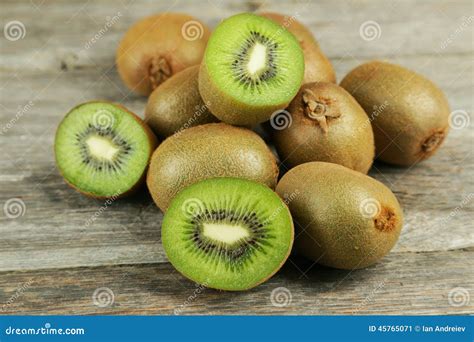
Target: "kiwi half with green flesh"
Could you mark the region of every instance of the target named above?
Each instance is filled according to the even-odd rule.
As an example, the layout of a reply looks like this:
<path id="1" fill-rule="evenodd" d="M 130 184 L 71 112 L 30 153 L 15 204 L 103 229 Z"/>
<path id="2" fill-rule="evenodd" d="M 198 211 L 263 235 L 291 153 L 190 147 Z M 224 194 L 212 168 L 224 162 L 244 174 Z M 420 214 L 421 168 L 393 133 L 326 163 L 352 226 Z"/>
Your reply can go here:
<path id="1" fill-rule="evenodd" d="M 276 13 L 269 12 L 260 13 L 258 14 L 279 23 L 279 25 L 293 34 L 299 42 L 304 54 L 305 68 L 303 84 L 314 82 L 336 82 L 336 77 L 334 69 L 329 59 L 325 56 L 316 40 L 310 30 L 292 16 L 286 16 Z"/>
<path id="2" fill-rule="evenodd" d="M 302 50 L 294 36 L 274 22 L 263 17 L 248 13 L 244 13 L 230 17 L 219 24 L 210 37 L 201 66 L 199 77 L 199 90 L 205 103 L 209 103 L 209 109 L 216 117 L 226 123 L 238 125 L 254 125 L 268 120 L 275 111 L 286 107 L 299 90 L 302 82 L 304 71 L 304 59 Z"/>
<path id="3" fill-rule="evenodd" d="M 206 25 L 191 16 L 184 14 L 167 12 L 149 16 L 137 22 L 127 31 L 119 45 L 116 56 L 116 63 L 120 76 L 129 89 L 141 95 L 149 95 L 153 89 L 174 74 L 192 65 L 197 65 L 201 62 L 210 32 Z"/>
<path id="4" fill-rule="evenodd" d="M 358 269 L 374 264 L 390 251 L 398 239 L 403 223 L 403 214 L 395 195 L 384 185 L 375 179 L 337 164 L 320 162 L 311 162 L 297 166 L 284 175 L 277 185 L 276 191 L 282 198 L 286 198 L 295 224 L 295 247 L 297 252 L 324 265 L 341 269 Z"/>
<path id="5" fill-rule="evenodd" d="M 367 173 L 373 162 L 375 150 L 374 143 L 374 138 L 370 122 L 365 112 L 352 96 L 342 88 L 332 83 L 310 83 L 304 85 L 287 109 L 291 116 L 292 124 L 282 129 L 273 129 L 271 134 L 279 155 L 283 163 L 290 168 L 303 163 L 314 161 L 321 161 L 339 164 L 363 173 Z"/>
<path id="6" fill-rule="evenodd" d="M 272 188 L 275 187 L 278 175 L 278 167 L 274 156 L 266 144 L 257 134 L 250 130 L 221 123 L 211 123 L 190 128 L 169 137 L 157 148 L 153 154 L 147 176 L 147 185 L 156 204 L 163 212 L 167 209 L 171 200 L 179 191 L 192 184 L 204 179 L 219 177 L 231 177 L 244 178 L 262 183 Z"/>
<path id="7" fill-rule="evenodd" d="M 341 86 L 351 93 L 366 111 L 372 123 L 374 132 L 377 158 L 388 163 L 406 166 L 412 165 L 433 155 L 445 139 L 449 129 L 449 118 L 450 112 L 449 105 L 445 96 L 439 88 L 429 80 L 422 76 L 401 66 L 379 61 L 373 61 L 361 65 L 352 70 L 341 82 Z"/>
<path id="8" fill-rule="evenodd" d="M 196 65 L 179 72 L 164 82 L 153 91 L 149 98 L 145 112 L 145 121 L 159 137 L 165 138 L 177 132 L 187 128 L 199 125 L 218 121 L 210 112 L 200 96 L 198 88 L 198 80 L 199 66 Z"/>
<path id="9" fill-rule="evenodd" d="M 270 188 L 256 182 L 235 178 L 214 178 L 199 182 L 186 188 L 175 197 L 164 217 L 161 232 L 163 247 L 169 260 L 178 271 L 191 280 L 211 288 L 233 291 L 250 289 L 267 280 L 279 270 L 290 254 L 294 236 L 292 218 L 286 205 Z"/>
<path id="10" fill-rule="evenodd" d="M 144 122 L 137 116 L 120 105 L 107 102 L 96 101 L 82 104 L 75 107 L 64 118 L 57 129 L 54 146 L 57 167 L 67 183 L 80 192 L 86 195 L 97 198 L 118 198 L 130 193 L 142 184 L 152 153 L 157 143 L 155 136 Z"/>

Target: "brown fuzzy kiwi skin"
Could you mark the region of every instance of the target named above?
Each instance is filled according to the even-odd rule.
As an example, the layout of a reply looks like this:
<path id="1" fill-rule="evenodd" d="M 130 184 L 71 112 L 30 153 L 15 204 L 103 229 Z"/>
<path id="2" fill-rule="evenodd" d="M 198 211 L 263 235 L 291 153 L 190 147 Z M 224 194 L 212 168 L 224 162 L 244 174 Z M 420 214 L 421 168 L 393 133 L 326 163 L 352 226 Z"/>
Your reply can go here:
<path id="1" fill-rule="evenodd" d="M 150 150 L 149 161 L 153 152 L 158 144 L 158 140 L 152 131 L 144 121 L 134 113 L 122 105 L 105 100 L 92 100 L 87 102 L 80 104 L 71 109 L 65 117 L 70 113 L 81 106 L 94 103 L 104 103 L 112 105 L 119 108 L 124 111 L 130 114 L 132 118 L 136 120 L 143 128 L 148 137 L 149 142 L 150 146 Z M 88 197 L 99 199 L 111 199 L 109 198 L 117 199 L 126 197 L 131 195 L 137 192 L 141 188 L 145 181 L 148 167 L 144 171 L 141 177 L 130 189 L 123 193 L 116 196 L 99 196 L 92 193 L 83 191 L 67 180 L 59 168 L 58 169 L 66 184 L 78 192 Z M 56 165 L 57 163 L 57 157 L 55 153 Z M 62 122 L 58 126 L 58 129 Z M 58 130 L 56 130 L 56 136 Z"/>
<path id="2" fill-rule="evenodd" d="M 222 123 L 212 123 L 189 128 L 166 139 L 153 153 L 147 176 L 147 185 L 153 199 L 158 207 L 165 212 L 173 198 L 184 188 L 201 180 L 217 177 L 233 177 L 249 179 L 266 185 L 271 188 L 275 187 L 278 175 L 278 169 L 275 157 L 262 139 L 255 133 L 247 129 L 236 127 Z"/>
<path id="3" fill-rule="evenodd" d="M 249 104 L 241 102 L 237 99 L 233 99 L 219 89 L 210 78 L 204 58 L 201 64 L 199 75 L 199 91 L 205 103 L 207 103 L 211 113 L 219 119 L 229 124 L 249 127 L 268 120 L 275 111 L 285 108 L 289 103 L 284 102 L 273 105 L 263 106 L 253 106 Z M 225 111 L 221 110 L 226 107 Z"/>
<path id="4" fill-rule="evenodd" d="M 299 253 L 326 266 L 342 269 L 357 269 L 370 266 L 385 256 L 393 247 L 397 241 L 403 225 L 403 213 L 396 197 L 386 186 L 371 177 L 336 164 L 320 162 L 312 162 L 297 166 L 284 175 L 277 186 L 276 191 L 282 198 L 291 198 L 287 202 L 293 217 L 296 229 L 295 249 Z"/>
<path id="5" fill-rule="evenodd" d="M 317 41 L 309 29 L 302 24 L 293 17 L 271 12 L 264 12 L 258 14 L 272 20 L 279 24 L 293 34 L 299 42 L 304 54 L 305 60 L 305 70 L 303 84 L 313 82 L 327 82 L 336 83 L 336 75 L 332 64 L 322 51 Z"/>
<path id="6" fill-rule="evenodd" d="M 287 109 L 292 119 L 291 125 L 283 129 L 272 129 L 271 135 L 280 157 L 284 164 L 290 168 L 307 162 L 316 161 L 329 162 L 339 164 L 363 173 L 367 173 L 371 166 L 375 155 L 374 137 L 369 119 L 365 112 L 352 96 L 336 84 L 330 83 L 317 82 L 304 85 Z M 314 116 L 318 113 L 310 108 L 315 104 L 323 110 L 325 115 Z"/>
<path id="7" fill-rule="evenodd" d="M 154 90 L 149 97 L 145 112 L 145 121 L 160 138 L 165 138 L 177 132 L 187 128 L 199 125 L 219 121 L 210 112 L 200 96 L 198 88 L 198 82 L 199 66 L 197 65 L 185 69 L 172 76 L 156 88 Z"/>
<path id="8" fill-rule="evenodd" d="M 388 163 L 404 166 L 410 166 L 433 155 L 442 143 L 449 131 L 449 119 L 450 111 L 448 102 L 444 94 L 433 82 L 414 72 L 398 65 L 380 61 L 371 61 L 355 68 L 342 80 L 341 86 L 351 93 L 366 111 L 372 121 L 375 139 L 377 158 Z"/>
<path id="9" fill-rule="evenodd" d="M 166 12 L 146 17 L 137 22 L 127 31 L 119 45 L 116 56 L 117 69 L 122 79 L 128 88 L 141 95 L 149 95 L 154 88 L 172 75 L 192 65 L 197 65 L 201 62 L 210 32 L 207 26 L 193 17 L 185 14 Z M 190 29 L 188 38 L 186 35 L 186 29 Z"/>

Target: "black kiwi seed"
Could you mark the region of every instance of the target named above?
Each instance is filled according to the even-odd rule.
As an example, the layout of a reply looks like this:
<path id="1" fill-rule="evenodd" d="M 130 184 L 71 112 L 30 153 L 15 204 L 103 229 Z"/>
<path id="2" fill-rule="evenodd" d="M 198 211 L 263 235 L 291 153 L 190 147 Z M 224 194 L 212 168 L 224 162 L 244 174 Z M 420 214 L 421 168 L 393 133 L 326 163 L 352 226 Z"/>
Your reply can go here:
<path id="1" fill-rule="evenodd" d="M 275 77 L 277 73 L 275 61 L 276 49 L 278 48 L 278 44 L 271 41 L 271 39 L 259 33 L 251 30 L 249 38 L 247 38 L 241 50 L 237 53 L 234 61 L 232 64 L 232 68 L 235 76 L 235 80 L 239 82 L 246 87 L 251 86 L 259 85 L 261 81 L 265 81 Z M 265 71 L 258 75 L 258 78 L 250 75 L 246 72 L 246 66 L 248 62 L 248 51 L 257 43 L 267 46 L 268 50 L 267 55 L 267 66 Z"/>
<path id="2" fill-rule="evenodd" d="M 247 257 L 251 255 L 253 249 L 260 249 L 260 244 L 271 238 L 266 229 L 265 223 L 260 221 L 256 213 L 254 212 L 242 214 L 238 214 L 231 210 L 219 209 L 221 210 L 209 210 L 207 209 L 202 212 L 193 216 L 190 220 L 191 227 L 188 233 L 197 248 L 205 252 L 212 252 L 221 257 L 228 265 L 232 269 L 236 271 L 243 266 Z M 250 236 L 239 241 L 231 245 L 222 243 L 217 243 L 203 236 L 202 232 L 204 223 L 224 223 L 233 224 L 239 221 L 244 224 L 250 232 Z"/>
<path id="3" fill-rule="evenodd" d="M 80 152 L 83 163 L 91 167 L 97 171 L 101 171 L 105 168 L 108 170 L 118 171 L 122 170 L 126 156 L 133 150 L 131 145 L 117 134 L 109 127 L 103 127 L 89 123 L 86 128 L 86 129 L 79 133 L 75 133 L 76 139 L 76 143 L 80 149 Z M 89 150 L 86 144 L 86 140 L 91 135 L 97 135 L 101 137 L 107 138 L 114 142 L 118 146 L 120 147 L 120 150 L 111 162 L 107 162 L 103 160 L 99 160 L 90 154 Z"/>

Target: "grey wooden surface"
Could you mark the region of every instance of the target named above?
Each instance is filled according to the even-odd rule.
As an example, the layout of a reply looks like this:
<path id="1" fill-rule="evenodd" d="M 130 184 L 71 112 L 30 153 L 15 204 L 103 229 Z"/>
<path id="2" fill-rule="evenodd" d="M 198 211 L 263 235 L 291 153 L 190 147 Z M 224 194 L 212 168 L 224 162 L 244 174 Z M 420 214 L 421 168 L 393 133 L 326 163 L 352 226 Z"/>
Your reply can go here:
<path id="1" fill-rule="evenodd" d="M 473 313 L 474 258 L 473 207 L 474 199 L 473 116 L 473 6 L 469 0 L 439 1 L 382 0 L 378 1 L 289 1 L 247 2 L 224 0 L 194 1 L 83 1 L 1 0 L 0 5 L 0 27 L 21 23 L 19 37 L 1 35 L 0 86 L 0 211 L 0 313 L 39 314 L 322 314 L 443 314 Z M 167 261 L 160 242 L 160 224 L 162 216 L 145 190 L 133 197 L 108 204 L 82 196 L 68 188 L 55 169 L 52 146 L 56 127 L 63 116 L 71 107 L 81 102 L 99 98 L 120 102 L 142 116 L 146 99 L 129 93 L 120 80 L 114 65 L 114 52 L 121 37 L 128 27 L 139 18 L 159 11 L 175 11 L 193 14 L 212 27 L 230 14 L 258 9 L 275 11 L 293 15 L 310 27 L 334 65 L 339 80 L 355 65 L 375 58 L 388 60 L 416 70 L 434 80 L 446 93 L 453 111 L 453 127 L 442 149 L 431 159 L 411 168 L 395 168 L 376 162 L 370 174 L 390 187 L 398 197 L 405 211 L 406 222 L 399 242 L 392 252 L 377 265 L 354 272 L 331 270 L 293 256 L 276 276 L 257 288 L 243 293 L 227 293 L 201 288 L 181 277 Z M 375 40 L 361 32 L 360 27 L 375 26 Z M 97 34 L 101 35 L 95 43 L 89 41 Z"/>

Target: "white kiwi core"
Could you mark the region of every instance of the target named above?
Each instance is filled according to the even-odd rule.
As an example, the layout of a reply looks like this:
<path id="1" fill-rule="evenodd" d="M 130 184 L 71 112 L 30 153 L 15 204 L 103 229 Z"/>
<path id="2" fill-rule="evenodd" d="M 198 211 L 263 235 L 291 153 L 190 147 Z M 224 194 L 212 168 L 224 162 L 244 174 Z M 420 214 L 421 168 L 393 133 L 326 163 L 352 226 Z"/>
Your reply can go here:
<path id="1" fill-rule="evenodd" d="M 112 161 L 113 159 L 119 151 L 119 148 L 109 139 L 102 137 L 93 135 L 88 137 L 86 141 L 87 146 L 91 155 L 96 158 L 102 160 L 107 160 Z"/>
<path id="2" fill-rule="evenodd" d="M 203 235 L 212 240 L 228 244 L 232 244 L 250 236 L 248 229 L 244 226 L 240 225 L 229 224 L 220 222 L 221 223 L 203 223 Z"/>
<path id="3" fill-rule="evenodd" d="M 249 53 L 249 57 L 247 65 L 247 69 L 250 75 L 257 75 L 266 68 L 267 58 L 267 47 L 260 43 L 256 43 L 252 48 Z"/>

